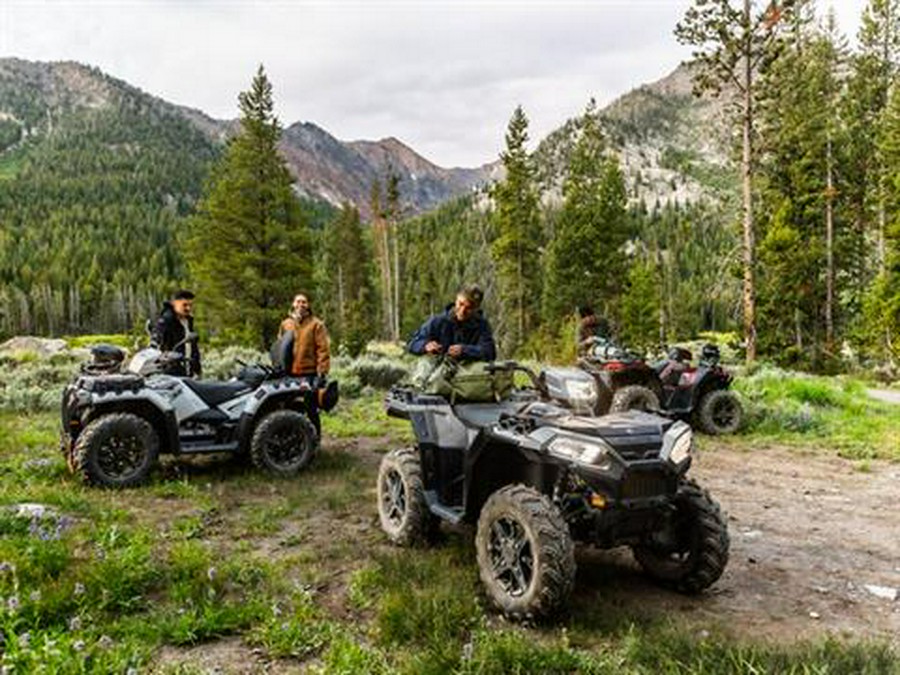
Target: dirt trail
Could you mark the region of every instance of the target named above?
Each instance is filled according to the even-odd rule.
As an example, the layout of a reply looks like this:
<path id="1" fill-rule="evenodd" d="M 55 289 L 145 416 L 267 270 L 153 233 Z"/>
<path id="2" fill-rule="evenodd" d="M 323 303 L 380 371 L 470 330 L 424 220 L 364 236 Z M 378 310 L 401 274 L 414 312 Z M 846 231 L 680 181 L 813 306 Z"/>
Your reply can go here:
<path id="1" fill-rule="evenodd" d="M 699 451 L 691 474 L 714 495 L 728 515 L 731 544 L 729 564 L 722 578 L 708 592 L 689 597 L 659 587 L 642 574 L 628 550 L 600 551 L 584 548 L 578 550 L 578 577 L 570 618 L 587 626 L 596 612 L 624 620 L 636 616 L 665 617 L 691 630 L 720 629 L 740 639 L 764 639 L 787 643 L 833 635 L 853 640 L 876 638 L 900 647 L 900 598 L 892 600 L 874 595 L 866 586 L 900 590 L 900 463 L 872 462 L 868 471 L 859 471 L 851 461 L 779 447 L 748 450 L 731 441 L 713 449 Z M 325 452 L 345 451 L 357 457 L 372 477 L 360 510 L 351 518 L 321 523 L 322 527 L 305 522 L 311 535 L 300 547 L 326 546 L 336 538 L 350 540 L 367 551 L 388 547 L 377 524 L 374 495 L 375 474 L 388 439 L 361 439 L 326 443 Z M 236 638 L 190 650 L 171 648 L 160 654 L 155 665 L 191 662 L 219 672 L 278 673 L 297 672 L 297 663 L 268 659 Z M 320 589 L 332 614 L 341 616 L 351 571 L 360 563 L 342 564 L 330 570 L 328 582 Z M 286 535 L 283 531 L 273 535 L 271 555 L 279 555 L 279 548 Z M 706 448 L 717 447 L 712 440 L 705 440 Z M 255 543 L 265 549 L 265 537 Z"/>
<path id="2" fill-rule="evenodd" d="M 868 389 L 867 392 L 870 397 L 885 402 L 900 405 L 900 391 L 895 390 L 875 389 Z"/>
<path id="3" fill-rule="evenodd" d="M 773 639 L 788 642 L 830 634 L 854 638 L 883 638 L 900 646 L 900 596 L 894 601 L 876 596 L 866 586 L 900 589 L 900 463 L 872 462 L 868 471 L 860 471 L 850 460 L 775 446 L 750 450 L 732 442 L 720 444 L 708 438 L 697 455 L 691 473 L 718 500 L 728 515 L 731 548 L 729 564 L 722 578 L 706 593 L 692 598 L 659 588 L 640 573 L 628 550 L 579 552 L 579 606 L 612 599 L 615 605 L 640 612 L 659 607 L 665 614 L 721 626 L 742 637 Z M 374 464 L 380 456 L 365 442 L 355 449 L 364 462 Z"/>
<path id="4" fill-rule="evenodd" d="M 866 585 L 900 590 L 900 510 L 900 464 L 873 463 L 870 472 L 861 472 L 850 462 L 836 457 L 806 456 L 799 452 L 775 447 L 759 450 L 737 450 L 730 448 L 701 452 L 691 472 L 710 490 L 728 513 L 731 542 L 730 566 L 710 594 L 687 603 L 688 608 L 719 618 L 723 624 L 738 634 L 789 641 L 831 634 L 853 637 L 880 637 L 900 645 L 900 599 L 878 598 Z"/>

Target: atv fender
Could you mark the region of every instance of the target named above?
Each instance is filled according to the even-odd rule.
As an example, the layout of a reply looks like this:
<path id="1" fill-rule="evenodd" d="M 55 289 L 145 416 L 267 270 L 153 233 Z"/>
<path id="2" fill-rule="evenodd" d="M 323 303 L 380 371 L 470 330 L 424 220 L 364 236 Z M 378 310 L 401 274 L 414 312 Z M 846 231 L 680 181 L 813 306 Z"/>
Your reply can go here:
<path id="1" fill-rule="evenodd" d="M 159 408 L 151 399 L 134 397 L 134 398 L 103 401 L 91 405 L 89 414 L 83 421 L 82 428 L 87 426 L 90 422 L 102 416 L 114 413 L 133 413 L 147 420 L 155 430 L 161 443 L 160 452 L 179 454 L 181 449 L 178 431 L 178 423 L 172 408 L 164 410 Z"/>
<path id="2" fill-rule="evenodd" d="M 252 435 L 258 421 L 271 411 L 277 409 L 289 409 L 308 414 L 305 398 L 307 391 L 299 389 L 299 382 L 297 386 L 293 386 L 286 389 L 271 391 L 260 390 L 252 397 L 251 402 L 240 415 L 237 430 L 237 437 L 241 452 L 249 452 Z"/>

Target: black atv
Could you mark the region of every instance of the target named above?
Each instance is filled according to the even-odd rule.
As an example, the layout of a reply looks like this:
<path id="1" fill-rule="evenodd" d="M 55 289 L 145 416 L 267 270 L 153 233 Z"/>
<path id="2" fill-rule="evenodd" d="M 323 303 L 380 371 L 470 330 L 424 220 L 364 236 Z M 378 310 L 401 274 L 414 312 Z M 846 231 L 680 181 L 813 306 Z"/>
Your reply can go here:
<path id="1" fill-rule="evenodd" d="M 565 604 L 575 581 L 574 541 L 606 548 L 628 545 L 647 574 L 684 592 L 698 592 L 718 580 L 728 561 L 729 539 L 725 517 L 709 493 L 687 477 L 693 445 L 692 432 L 687 424 L 636 410 L 602 417 L 580 415 L 575 411 L 593 406 L 597 394 L 591 376 L 577 369 L 546 369 L 538 375 L 515 362 L 493 364 L 494 370 L 520 370 L 530 375 L 533 387 L 517 391 L 501 402 L 457 403 L 404 386 L 394 387 L 386 397 L 387 414 L 411 421 L 418 445 L 389 452 L 382 460 L 376 484 L 380 524 L 392 542 L 402 546 L 426 542 L 439 522 L 477 524 L 476 546 L 481 578 L 489 599 L 509 617 L 519 619 L 547 615 Z"/>
<path id="2" fill-rule="evenodd" d="M 658 378 L 658 394 L 661 407 L 666 412 L 685 419 L 691 419 L 700 430 L 712 435 L 735 433 L 743 420 L 743 410 L 739 397 L 730 387 L 734 377 L 719 364 L 720 354 L 718 347 L 709 343 L 703 347 L 697 367 L 691 365 L 692 353 L 683 347 L 675 347 L 668 352 L 667 359 L 653 365 Z"/>

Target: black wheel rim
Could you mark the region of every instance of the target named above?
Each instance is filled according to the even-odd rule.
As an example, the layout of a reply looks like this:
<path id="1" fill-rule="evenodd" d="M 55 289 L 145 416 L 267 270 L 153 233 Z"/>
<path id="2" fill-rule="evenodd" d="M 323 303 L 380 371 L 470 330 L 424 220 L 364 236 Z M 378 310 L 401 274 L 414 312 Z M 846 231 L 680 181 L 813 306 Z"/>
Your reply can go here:
<path id="1" fill-rule="evenodd" d="M 507 594 L 514 597 L 522 596 L 531 584 L 534 573 L 534 558 L 531 544 L 521 524 L 511 517 L 503 516 L 491 523 L 488 547 L 488 554 L 494 578 Z"/>
<path id="2" fill-rule="evenodd" d="M 691 512 L 684 504 L 680 504 L 675 519 L 665 531 L 653 534 L 645 544 L 645 552 L 653 556 L 656 560 L 657 564 L 674 571 L 680 569 L 689 564 L 696 549 L 697 535 Z"/>
<path id="3" fill-rule="evenodd" d="M 712 412 L 712 419 L 717 428 L 729 428 L 734 423 L 737 413 L 737 408 L 734 401 L 727 398 L 723 398 L 716 402 Z"/>
<path id="4" fill-rule="evenodd" d="M 302 429 L 294 425 L 286 426 L 274 431 L 267 439 L 265 443 L 265 453 L 274 466 L 284 469 L 289 469 L 301 463 L 306 452 L 308 440 Z"/>
<path id="5" fill-rule="evenodd" d="M 103 441 L 98 449 L 97 458 L 97 464 L 101 472 L 109 478 L 121 480 L 129 478 L 139 471 L 146 461 L 148 453 L 146 445 L 138 436 L 131 434 L 114 434 L 109 436 Z"/>
<path id="6" fill-rule="evenodd" d="M 383 514 L 390 525 L 395 528 L 400 527 L 406 514 L 407 500 L 406 487 L 399 472 L 392 469 L 387 472 L 382 483 L 382 494 L 381 498 Z"/>

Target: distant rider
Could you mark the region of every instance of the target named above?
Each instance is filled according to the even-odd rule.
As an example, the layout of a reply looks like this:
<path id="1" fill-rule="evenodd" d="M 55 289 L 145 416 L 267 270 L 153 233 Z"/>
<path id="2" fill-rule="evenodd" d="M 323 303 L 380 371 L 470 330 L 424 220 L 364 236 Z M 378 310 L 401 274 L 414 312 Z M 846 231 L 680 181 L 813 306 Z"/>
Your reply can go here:
<path id="1" fill-rule="evenodd" d="M 598 317 L 591 306 L 587 305 L 581 305 L 578 309 L 579 322 L 577 340 L 577 350 L 579 354 L 583 354 L 589 351 L 590 347 L 599 342 L 609 343 L 611 340 L 611 331 L 609 322 L 604 317 Z"/>
<path id="2" fill-rule="evenodd" d="M 294 332 L 293 359 L 290 374 L 308 382 L 314 389 L 318 389 L 323 379 L 328 375 L 330 368 L 330 341 L 324 322 L 313 314 L 309 297 L 301 292 L 294 297 L 290 314 L 280 325 L 279 338 L 289 331 Z M 321 426 L 317 396 L 311 393 L 307 398 L 310 419 L 313 423 L 319 436 L 321 437 Z"/>
<path id="3" fill-rule="evenodd" d="M 164 352 L 176 352 L 184 358 L 180 361 L 171 363 L 167 368 L 167 373 L 175 375 L 200 376 L 202 371 L 199 346 L 196 338 L 185 341 L 187 335 L 194 332 L 193 309 L 194 294 L 188 290 L 178 290 L 164 305 L 151 332 L 151 344 Z"/>
<path id="4" fill-rule="evenodd" d="M 492 361 L 496 359 L 496 349 L 490 325 L 483 315 L 481 307 L 484 292 L 476 285 L 469 285 L 459 290 L 454 303 L 447 306 L 444 312 L 431 316 L 417 331 L 408 344 L 408 351 L 413 354 L 422 355 L 446 354 L 456 359 Z"/>

